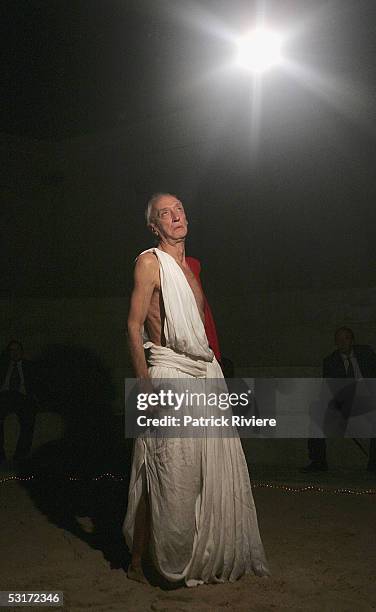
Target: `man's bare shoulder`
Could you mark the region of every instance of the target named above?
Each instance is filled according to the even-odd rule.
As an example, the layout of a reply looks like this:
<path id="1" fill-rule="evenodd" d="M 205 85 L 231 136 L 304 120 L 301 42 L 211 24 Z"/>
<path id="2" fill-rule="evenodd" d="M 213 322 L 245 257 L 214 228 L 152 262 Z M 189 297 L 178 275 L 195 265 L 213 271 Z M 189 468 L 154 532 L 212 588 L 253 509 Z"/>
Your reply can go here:
<path id="1" fill-rule="evenodd" d="M 135 266 L 135 278 L 147 280 L 153 279 L 156 280 L 159 278 L 159 264 L 158 260 L 156 256 L 153 252 L 147 252 L 138 256 Z"/>
<path id="2" fill-rule="evenodd" d="M 147 269 L 158 269 L 159 266 L 157 257 L 154 253 L 150 251 L 151 252 L 146 252 L 139 255 L 136 260 L 136 267 Z"/>

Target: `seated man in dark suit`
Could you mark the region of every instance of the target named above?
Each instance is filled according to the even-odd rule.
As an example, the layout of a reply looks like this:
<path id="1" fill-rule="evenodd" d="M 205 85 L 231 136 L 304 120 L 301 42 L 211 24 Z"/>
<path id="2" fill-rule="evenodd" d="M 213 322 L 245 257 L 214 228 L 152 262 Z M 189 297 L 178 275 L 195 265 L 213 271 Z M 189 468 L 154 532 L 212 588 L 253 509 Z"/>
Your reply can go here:
<path id="1" fill-rule="evenodd" d="M 21 342 L 13 340 L 8 343 L 0 365 L 0 463 L 5 461 L 4 438 L 4 419 L 10 413 L 17 414 L 20 426 L 20 431 L 14 458 L 16 460 L 27 457 L 31 451 L 35 420 L 37 401 L 35 393 L 36 385 L 35 367 L 32 362 L 24 359 L 23 347 Z"/>
<path id="2" fill-rule="evenodd" d="M 367 345 L 354 345 L 354 332 L 349 327 L 340 327 L 335 333 L 335 342 L 338 349 L 323 359 L 323 378 L 337 379 L 342 378 L 347 378 L 358 381 L 364 378 L 376 378 L 376 353 Z M 311 463 L 302 470 L 306 472 L 321 471 L 326 471 L 328 468 L 326 456 L 326 442 L 325 438 L 310 438 L 308 442 L 309 458 Z M 370 442 L 369 459 L 367 469 L 370 471 L 376 471 L 376 440 L 371 438 Z"/>

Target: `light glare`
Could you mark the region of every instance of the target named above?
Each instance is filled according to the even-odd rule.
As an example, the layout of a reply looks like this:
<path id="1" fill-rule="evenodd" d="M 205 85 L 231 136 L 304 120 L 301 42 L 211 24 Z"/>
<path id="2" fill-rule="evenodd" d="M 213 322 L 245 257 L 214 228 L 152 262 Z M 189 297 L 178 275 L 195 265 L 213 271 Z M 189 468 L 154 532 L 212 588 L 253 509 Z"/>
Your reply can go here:
<path id="1" fill-rule="evenodd" d="M 272 31 L 263 29 L 256 29 L 238 41 L 238 53 L 237 60 L 238 64 L 256 73 L 260 73 L 280 63 L 281 59 L 281 36 Z"/>

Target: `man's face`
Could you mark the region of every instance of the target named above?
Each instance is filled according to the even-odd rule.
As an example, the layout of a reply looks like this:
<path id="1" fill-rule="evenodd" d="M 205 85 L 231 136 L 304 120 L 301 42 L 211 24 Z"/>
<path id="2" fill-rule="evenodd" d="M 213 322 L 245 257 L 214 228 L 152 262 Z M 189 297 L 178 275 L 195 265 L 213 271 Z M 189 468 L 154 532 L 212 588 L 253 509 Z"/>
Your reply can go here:
<path id="1" fill-rule="evenodd" d="M 172 195 L 163 195 L 158 199 L 153 208 L 154 222 L 150 225 L 158 231 L 159 237 L 176 241 L 182 240 L 186 237 L 188 224 L 183 206 L 179 199 Z"/>
<path id="2" fill-rule="evenodd" d="M 23 356 L 23 352 L 19 344 L 15 342 L 12 342 L 9 347 L 8 352 L 9 350 L 9 356 L 11 360 L 16 362 L 17 361 L 21 360 Z"/>
<path id="3" fill-rule="evenodd" d="M 338 348 L 342 353 L 346 354 L 350 354 L 352 349 L 353 343 L 353 336 L 349 331 L 345 330 L 340 330 L 336 335 L 335 341 Z"/>

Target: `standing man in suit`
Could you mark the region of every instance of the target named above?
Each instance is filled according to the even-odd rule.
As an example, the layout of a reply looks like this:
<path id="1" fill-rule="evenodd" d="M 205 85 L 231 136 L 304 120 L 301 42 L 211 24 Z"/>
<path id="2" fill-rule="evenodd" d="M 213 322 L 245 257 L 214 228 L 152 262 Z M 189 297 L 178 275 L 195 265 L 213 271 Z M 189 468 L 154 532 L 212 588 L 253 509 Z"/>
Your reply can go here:
<path id="1" fill-rule="evenodd" d="M 20 431 L 14 458 L 16 460 L 27 457 L 31 451 L 35 420 L 37 401 L 35 394 L 36 386 L 35 368 L 32 362 L 24 359 L 23 347 L 21 341 L 11 340 L 8 344 L 4 353 L 4 358 L 0 365 L 0 464 L 6 460 L 4 445 L 4 420 L 9 413 L 14 413 L 19 417 Z"/>
<path id="2" fill-rule="evenodd" d="M 335 343 L 338 349 L 323 359 L 323 378 L 347 378 L 358 381 L 364 378 L 376 378 L 376 355 L 369 345 L 358 345 L 354 344 L 354 333 L 349 327 L 341 327 L 335 331 Z M 313 472 L 328 471 L 328 466 L 326 456 L 326 442 L 325 438 L 312 438 L 308 440 L 308 447 L 310 464 L 303 468 L 303 472 Z M 371 438 L 370 443 L 369 458 L 367 470 L 376 472 L 376 440 Z"/>

